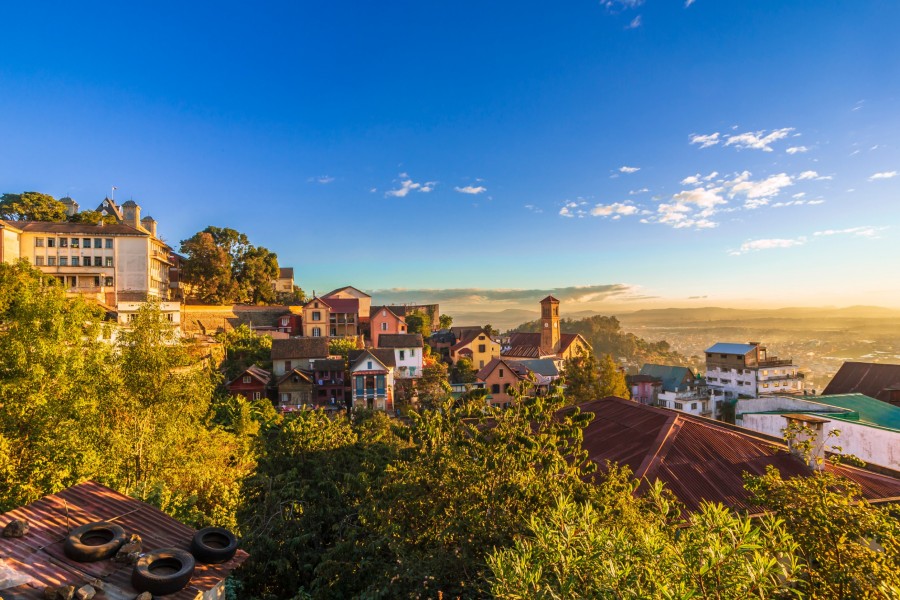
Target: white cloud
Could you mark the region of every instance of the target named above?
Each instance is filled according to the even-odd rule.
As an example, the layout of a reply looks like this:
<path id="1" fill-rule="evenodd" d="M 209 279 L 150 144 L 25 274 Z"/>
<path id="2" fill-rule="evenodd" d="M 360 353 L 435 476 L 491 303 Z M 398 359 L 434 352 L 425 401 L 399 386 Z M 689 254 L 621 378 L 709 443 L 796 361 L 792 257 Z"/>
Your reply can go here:
<path id="1" fill-rule="evenodd" d="M 804 153 L 808 151 L 808 148 L 804 146 L 793 146 L 795 147 L 790 147 L 786 149 L 786 152 L 791 155 L 799 153 Z"/>
<path id="2" fill-rule="evenodd" d="M 579 201 L 572 201 L 566 202 L 564 206 L 560 210 L 558 214 L 563 217 L 572 218 L 576 217 L 581 218 L 585 217 L 588 213 L 585 207 L 588 202 L 581 200 Z"/>
<path id="3" fill-rule="evenodd" d="M 719 175 L 718 171 L 714 171 L 709 174 L 703 178 L 706 181 L 710 181 Z"/>
<path id="4" fill-rule="evenodd" d="M 795 194 L 794 195 L 793 193 L 792 198 L 796 199 L 800 199 L 802 198 L 806 195 L 805 192 L 800 192 Z"/>
<path id="5" fill-rule="evenodd" d="M 315 177 L 311 177 L 307 179 L 307 182 L 313 182 L 321 184 L 328 184 L 336 180 L 334 177 L 326 175 Z"/>
<path id="6" fill-rule="evenodd" d="M 629 191 L 629 195 L 636 195 L 649 192 L 649 190 L 647 187 L 636 190 Z"/>
<path id="7" fill-rule="evenodd" d="M 823 203 L 826 201 L 823 199 L 814 199 L 816 200 L 811 200 L 807 201 L 807 205 L 818 205 Z"/>
<path id="8" fill-rule="evenodd" d="M 837 230 L 827 230 L 815 232 L 813 236 L 849 235 L 873 239 L 878 238 L 878 232 L 885 230 L 887 227 L 861 226 Z"/>
<path id="9" fill-rule="evenodd" d="M 767 134 L 765 129 L 755 132 L 747 132 L 733 136 L 729 136 L 724 145 L 727 146 L 734 146 L 740 149 L 756 149 L 768 152 L 772 151 L 771 144 L 779 140 L 786 138 L 793 128 L 784 128 L 775 130 Z"/>
<path id="10" fill-rule="evenodd" d="M 738 183 L 731 188 L 732 194 L 743 193 L 749 201 L 769 198 L 778 195 L 782 188 L 793 185 L 791 177 L 784 173 L 781 173 L 756 182 L 747 180 L 742 181 Z M 751 206 L 747 208 L 755 208 L 755 206 Z M 762 205 L 767 202 L 761 202 Z"/>
<path id="11" fill-rule="evenodd" d="M 414 182 L 407 173 L 399 173 L 399 179 L 400 187 L 386 192 L 384 196 L 397 197 L 406 197 L 412 191 L 416 191 L 422 193 L 432 192 L 437 182 L 432 181 L 423 183 Z"/>
<path id="12" fill-rule="evenodd" d="M 685 0 L 685 4 L 684 7 L 687 8 L 691 6 L 696 0 Z"/>
<path id="13" fill-rule="evenodd" d="M 619 168 L 619 172 L 629 174 L 634 173 L 640 170 L 640 168 L 638 167 L 623 166 Z"/>
<path id="14" fill-rule="evenodd" d="M 616 218 L 620 216 L 627 216 L 635 214 L 638 212 L 638 208 L 630 204 L 617 202 L 609 205 L 598 204 L 589 212 L 593 216 L 611 217 Z"/>
<path id="15" fill-rule="evenodd" d="M 454 190 L 460 193 L 475 195 L 483 193 L 488 189 L 483 186 L 474 186 L 468 185 L 464 187 L 455 187 Z"/>
<path id="16" fill-rule="evenodd" d="M 876 173 L 869 177 L 869 180 L 872 181 L 882 179 L 889 179 L 893 178 L 897 176 L 897 171 L 888 171 L 886 172 L 880 172 Z"/>
<path id="17" fill-rule="evenodd" d="M 819 174 L 816 171 L 810 170 L 800 173 L 797 177 L 798 180 L 806 180 L 815 179 L 819 178 Z"/>
<path id="18" fill-rule="evenodd" d="M 640 27 L 642 23 L 642 19 L 641 15 L 637 15 L 626 27 L 626 29 L 635 29 Z"/>
<path id="19" fill-rule="evenodd" d="M 700 174 L 695 175 L 686 177 L 681 181 L 681 185 L 696 185 L 700 183 Z"/>
<path id="20" fill-rule="evenodd" d="M 806 242 L 806 238 L 801 236 L 797 238 L 773 238 L 754 240 L 749 241 L 742 244 L 739 250 L 729 252 L 733 255 L 739 255 L 754 251 L 784 248 L 789 248 L 804 245 Z"/>
<path id="21" fill-rule="evenodd" d="M 720 134 L 717 132 L 715 133 L 702 135 L 698 134 L 691 134 L 690 139 L 690 144 L 700 144 L 701 149 L 713 146 L 719 143 L 719 138 Z"/>

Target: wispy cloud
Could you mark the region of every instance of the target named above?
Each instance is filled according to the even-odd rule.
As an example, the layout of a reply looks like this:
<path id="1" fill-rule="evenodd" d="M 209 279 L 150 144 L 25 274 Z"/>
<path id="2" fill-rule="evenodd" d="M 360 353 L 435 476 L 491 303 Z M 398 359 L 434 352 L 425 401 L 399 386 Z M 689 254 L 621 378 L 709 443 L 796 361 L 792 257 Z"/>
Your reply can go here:
<path id="1" fill-rule="evenodd" d="M 543 209 L 534 205 L 530 204 L 527 204 L 523 206 L 528 210 L 535 213 L 539 214 L 543 213 Z"/>
<path id="2" fill-rule="evenodd" d="M 640 167 L 623 166 L 619 168 L 619 172 L 629 174 L 634 173 L 640 170 Z"/>
<path id="3" fill-rule="evenodd" d="M 591 216 L 609 217 L 613 219 L 618 219 L 622 216 L 627 216 L 636 214 L 639 209 L 635 206 L 629 203 L 621 203 L 617 202 L 608 205 L 600 204 L 595 205 L 590 211 Z"/>
<path id="4" fill-rule="evenodd" d="M 637 195 L 650 192 L 648 188 L 644 187 L 637 190 L 633 190 L 629 191 L 629 195 Z"/>
<path id="5" fill-rule="evenodd" d="M 685 2 L 684 7 L 687 8 L 691 6 L 697 0 L 685 0 Z"/>
<path id="6" fill-rule="evenodd" d="M 587 207 L 587 202 L 582 200 L 577 201 L 567 201 L 560 210 L 558 214 L 563 217 L 572 218 L 576 217 L 581 218 L 585 217 L 588 213 Z"/>
<path id="7" fill-rule="evenodd" d="M 875 239 L 879 237 L 879 232 L 884 231 L 888 227 L 860 226 L 850 228 L 834 230 L 835 229 L 814 232 L 813 236 L 823 236 L 846 235 Z"/>
<path id="8" fill-rule="evenodd" d="M 684 190 L 672 196 L 672 201 L 659 204 L 655 219 L 649 220 L 668 225 L 676 229 L 685 228 L 706 229 L 716 227 L 718 224 L 709 218 L 717 212 L 717 207 L 728 203 L 721 195 L 722 188 L 716 188 L 706 189 L 698 188 L 693 190 Z"/>
<path id="9" fill-rule="evenodd" d="M 414 191 L 422 193 L 432 192 L 437 182 L 431 181 L 423 183 L 416 182 L 411 179 L 407 173 L 401 173 L 398 177 L 400 187 L 386 192 L 385 197 L 406 197 L 410 192 Z"/>
<path id="10" fill-rule="evenodd" d="M 332 183 L 335 179 L 333 176 L 324 175 L 320 176 L 307 178 L 307 182 L 313 183 L 326 184 Z"/>
<path id="11" fill-rule="evenodd" d="M 791 155 L 799 153 L 804 153 L 808 151 L 808 148 L 805 146 L 794 146 L 786 149 L 786 153 Z"/>
<path id="12" fill-rule="evenodd" d="M 699 144 L 701 149 L 710 147 L 716 145 L 720 142 L 720 135 L 717 131 L 716 133 L 702 135 L 700 134 L 692 134 L 689 136 L 690 144 Z"/>
<path id="13" fill-rule="evenodd" d="M 883 179 L 889 179 L 893 178 L 897 176 L 897 171 L 887 171 L 885 172 L 880 172 L 876 173 L 869 177 L 869 181 L 873 181 Z"/>
<path id="14" fill-rule="evenodd" d="M 804 245 L 806 242 L 806 238 L 802 236 L 797 238 L 772 238 L 753 240 L 743 243 L 739 250 L 731 251 L 728 254 L 735 255 L 739 255 L 762 250 L 767 250 L 783 248 L 789 248 Z"/>
<path id="15" fill-rule="evenodd" d="M 767 204 L 770 198 L 778 195 L 783 188 L 793 185 L 792 178 L 785 173 L 781 173 L 758 181 L 749 180 L 749 172 L 744 172 L 730 184 L 731 195 L 743 194 L 746 198 L 744 208 L 753 209 Z"/>
<path id="16" fill-rule="evenodd" d="M 766 130 L 762 130 L 755 132 L 748 132 L 732 136 L 728 136 L 725 146 L 734 146 L 739 149 L 756 149 L 768 152 L 772 152 L 771 144 L 786 137 L 795 129 L 791 128 L 781 128 L 766 134 Z"/>
<path id="17" fill-rule="evenodd" d="M 480 194 L 486 192 L 487 188 L 483 186 L 474 186 L 469 185 L 462 187 L 454 187 L 455 191 L 460 193 L 474 195 Z"/>
<path id="18" fill-rule="evenodd" d="M 640 27 L 642 23 L 642 19 L 641 15 L 637 15 L 626 27 L 626 29 L 635 29 Z"/>

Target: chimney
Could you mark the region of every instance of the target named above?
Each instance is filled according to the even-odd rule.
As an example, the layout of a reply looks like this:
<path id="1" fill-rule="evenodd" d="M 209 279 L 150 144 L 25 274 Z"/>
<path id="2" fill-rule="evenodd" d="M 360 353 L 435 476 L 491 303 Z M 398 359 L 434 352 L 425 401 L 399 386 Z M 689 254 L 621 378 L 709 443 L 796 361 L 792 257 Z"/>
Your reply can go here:
<path id="1" fill-rule="evenodd" d="M 150 232 L 151 236 L 155 238 L 157 237 L 157 222 L 149 215 L 141 220 L 141 224 L 146 230 Z"/>
<path id="2" fill-rule="evenodd" d="M 132 200 L 126 201 L 128 202 L 123 203 L 121 207 L 123 211 L 124 223 L 132 227 L 137 228 L 141 228 L 140 207 Z"/>
<path id="3" fill-rule="evenodd" d="M 786 419 L 788 427 L 794 430 L 792 435 L 787 439 L 790 452 L 805 462 L 812 470 L 823 470 L 826 456 L 825 442 L 826 438 L 825 424 L 829 423 L 829 420 L 805 414 L 786 414 L 782 416 Z"/>

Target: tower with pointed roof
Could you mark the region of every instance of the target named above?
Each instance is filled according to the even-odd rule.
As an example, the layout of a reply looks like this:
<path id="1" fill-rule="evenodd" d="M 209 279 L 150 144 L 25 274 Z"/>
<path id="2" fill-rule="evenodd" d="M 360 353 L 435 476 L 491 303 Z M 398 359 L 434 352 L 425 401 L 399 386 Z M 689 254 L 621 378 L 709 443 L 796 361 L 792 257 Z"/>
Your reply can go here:
<path id="1" fill-rule="evenodd" d="M 559 353 L 560 347 L 559 310 L 559 300 L 550 295 L 541 300 L 541 347 L 543 351 L 555 354 Z"/>

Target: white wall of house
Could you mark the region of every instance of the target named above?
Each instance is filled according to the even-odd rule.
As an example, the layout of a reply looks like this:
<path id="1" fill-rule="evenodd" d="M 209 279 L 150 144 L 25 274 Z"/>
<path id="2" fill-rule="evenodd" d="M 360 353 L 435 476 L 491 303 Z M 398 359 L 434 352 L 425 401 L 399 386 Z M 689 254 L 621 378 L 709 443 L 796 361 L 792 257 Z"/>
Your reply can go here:
<path id="1" fill-rule="evenodd" d="M 4 262 L 11 263 L 15 262 L 21 257 L 20 250 L 20 234 L 4 228 L 0 230 L 2 249 L 2 257 Z"/>
<path id="2" fill-rule="evenodd" d="M 118 317 L 119 324 L 127 324 L 145 303 L 141 302 L 119 302 L 116 306 Z M 164 318 L 168 319 L 175 326 L 180 327 L 181 323 L 181 302 L 159 302 L 158 305 Z"/>
<path id="3" fill-rule="evenodd" d="M 115 246 L 115 253 L 117 292 L 139 292 L 156 293 L 150 289 L 150 250 L 148 237 L 126 237 L 118 237 Z"/>
<path id="4" fill-rule="evenodd" d="M 710 401 L 709 397 L 697 393 L 691 390 L 677 392 L 669 391 L 660 391 L 658 395 L 658 400 L 659 404 L 667 408 L 683 412 L 697 416 L 703 416 L 708 417 L 712 416 Z"/>
<path id="5" fill-rule="evenodd" d="M 757 384 L 756 373 L 753 369 L 741 368 L 728 368 L 716 366 L 708 366 L 706 370 L 706 380 L 708 385 L 723 391 L 727 397 L 734 398 L 743 395 L 752 397 L 756 397 L 757 393 Z"/>
<path id="6" fill-rule="evenodd" d="M 423 364 L 423 348 L 395 348 L 394 350 L 396 365 L 396 376 L 401 379 L 421 377 Z"/>

